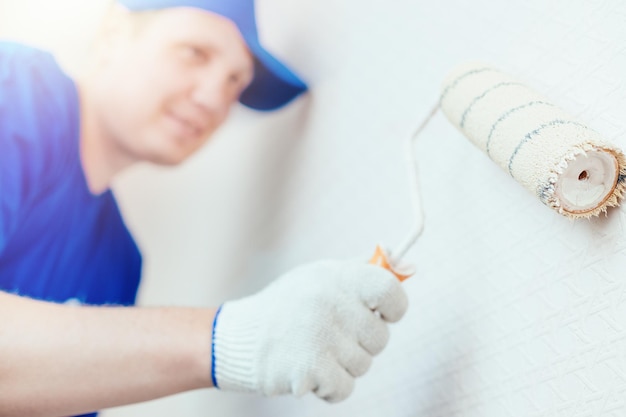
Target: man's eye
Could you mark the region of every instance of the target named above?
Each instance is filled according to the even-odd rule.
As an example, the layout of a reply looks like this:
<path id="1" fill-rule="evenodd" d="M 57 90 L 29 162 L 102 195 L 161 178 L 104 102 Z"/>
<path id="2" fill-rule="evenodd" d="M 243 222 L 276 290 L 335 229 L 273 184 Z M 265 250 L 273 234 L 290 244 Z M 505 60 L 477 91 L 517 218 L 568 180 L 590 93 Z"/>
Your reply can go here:
<path id="1" fill-rule="evenodd" d="M 239 85 L 241 82 L 241 77 L 238 75 L 231 75 L 229 78 L 229 82 L 234 85 Z"/>
<path id="2" fill-rule="evenodd" d="M 245 89 L 245 88 L 250 82 L 250 81 L 249 77 L 241 74 L 232 74 L 229 78 L 229 83 L 235 87 L 241 90 Z"/>
<path id="3" fill-rule="evenodd" d="M 209 54 L 201 48 L 189 45 L 182 48 L 184 49 L 182 50 L 184 58 L 191 62 L 199 63 L 206 62 L 209 58 Z"/>

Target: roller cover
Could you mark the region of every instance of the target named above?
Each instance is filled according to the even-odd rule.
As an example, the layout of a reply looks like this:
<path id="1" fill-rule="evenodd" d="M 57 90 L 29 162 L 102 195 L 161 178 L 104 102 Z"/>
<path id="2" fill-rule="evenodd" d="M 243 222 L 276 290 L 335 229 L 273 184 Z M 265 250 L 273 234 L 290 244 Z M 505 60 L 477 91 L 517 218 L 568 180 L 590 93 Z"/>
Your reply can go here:
<path id="1" fill-rule="evenodd" d="M 469 63 L 458 67 L 449 74 L 443 83 L 440 104 L 443 111 L 452 123 L 476 146 L 545 204 L 564 215 L 576 218 L 596 216 L 601 213 L 606 213 L 607 208 L 618 205 L 623 195 L 626 170 L 625 158 L 622 152 L 602 138 L 598 133 L 574 118 L 516 79 L 490 66 L 480 63 Z"/>

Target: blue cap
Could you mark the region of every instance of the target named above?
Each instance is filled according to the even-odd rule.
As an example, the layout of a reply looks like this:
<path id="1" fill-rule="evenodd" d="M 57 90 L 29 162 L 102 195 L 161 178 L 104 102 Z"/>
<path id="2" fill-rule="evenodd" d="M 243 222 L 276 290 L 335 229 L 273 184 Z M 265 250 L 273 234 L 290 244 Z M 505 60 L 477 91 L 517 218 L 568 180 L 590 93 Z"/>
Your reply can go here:
<path id="1" fill-rule="evenodd" d="M 274 110 L 286 104 L 307 89 L 306 84 L 288 68 L 274 57 L 260 45 L 255 18 L 254 0 L 119 0 L 120 3 L 132 11 L 152 10 L 176 7 L 192 7 L 218 14 L 233 21 L 240 31 L 248 47 L 255 58 L 254 67 L 254 77 L 251 83 L 242 93 L 239 100 L 242 104 L 257 110 Z"/>

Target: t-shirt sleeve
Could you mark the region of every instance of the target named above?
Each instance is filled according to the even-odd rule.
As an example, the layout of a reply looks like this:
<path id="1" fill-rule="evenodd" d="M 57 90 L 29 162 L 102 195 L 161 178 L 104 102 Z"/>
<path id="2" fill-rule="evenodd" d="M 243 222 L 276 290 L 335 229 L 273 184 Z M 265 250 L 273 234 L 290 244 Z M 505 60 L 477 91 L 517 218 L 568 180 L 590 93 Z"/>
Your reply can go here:
<path id="1" fill-rule="evenodd" d="M 77 113 L 72 107 L 76 94 L 74 84 L 63 72 L 49 53 L 14 43 L 0 42 L 0 254 L 2 253 L 21 221 L 27 221 L 29 207 L 36 203 L 37 195 L 48 187 L 53 179 L 60 174 L 66 151 L 63 138 L 78 128 Z"/>

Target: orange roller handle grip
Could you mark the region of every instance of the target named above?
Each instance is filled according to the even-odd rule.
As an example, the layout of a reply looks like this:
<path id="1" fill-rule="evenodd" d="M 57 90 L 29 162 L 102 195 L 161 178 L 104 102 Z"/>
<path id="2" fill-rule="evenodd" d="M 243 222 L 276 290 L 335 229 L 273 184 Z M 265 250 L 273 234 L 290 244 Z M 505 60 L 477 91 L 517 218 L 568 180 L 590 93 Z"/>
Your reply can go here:
<path id="1" fill-rule="evenodd" d="M 409 278 L 413 274 L 402 274 L 396 271 L 391 265 L 389 261 L 389 258 L 384 250 L 378 244 L 374 254 L 369 261 L 369 264 L 376 265 L 388 270 L 394 274 L 401 282 Z"/>

